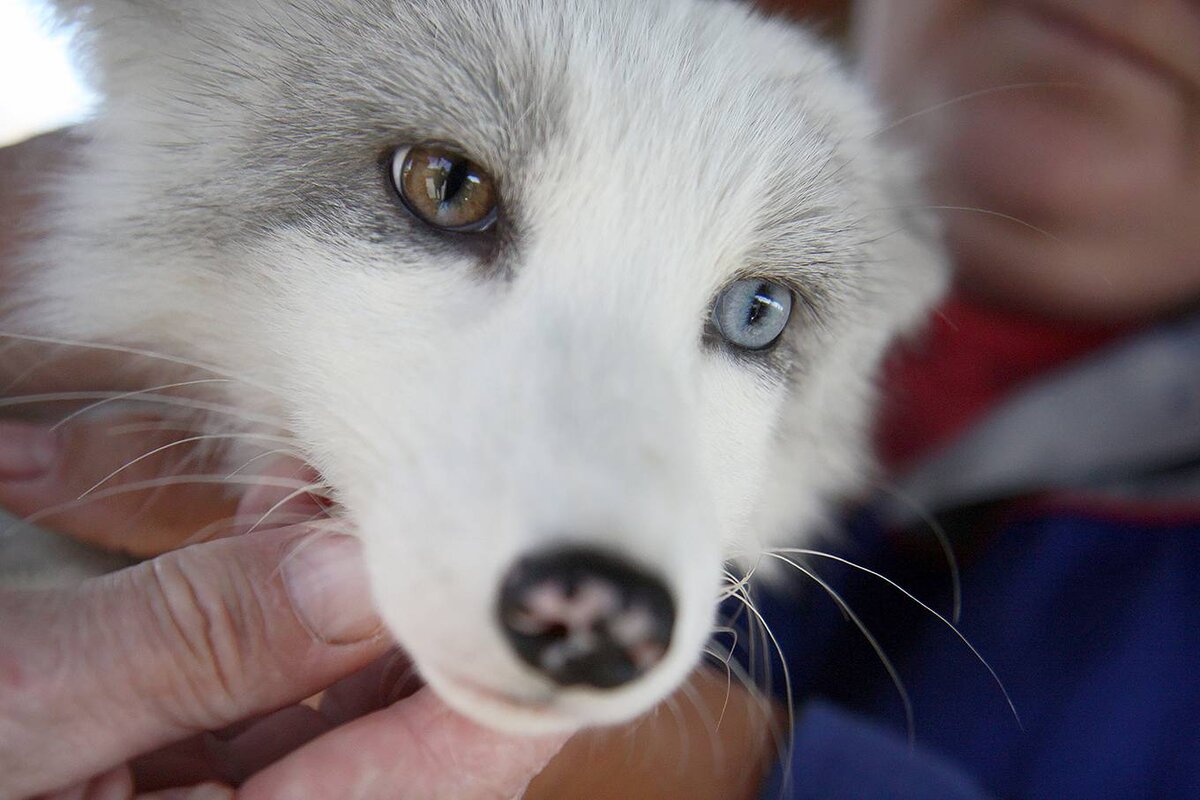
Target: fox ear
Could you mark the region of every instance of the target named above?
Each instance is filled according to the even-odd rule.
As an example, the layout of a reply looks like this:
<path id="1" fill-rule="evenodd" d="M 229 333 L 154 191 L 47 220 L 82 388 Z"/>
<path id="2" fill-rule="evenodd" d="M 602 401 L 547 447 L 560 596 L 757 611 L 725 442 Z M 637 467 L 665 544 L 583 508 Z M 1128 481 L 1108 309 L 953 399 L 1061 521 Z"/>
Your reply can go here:
<path id="1" fill-rule="evenodd" d="M 203 2 L 182 2 L 174 3 L 163 0 L 50 0 L 49 5 L 57 12 L 57 16 L 65 23 L 79 26 L 86 34 L 104 37 L 110 35 L 124 36 L 126 31 L 135 32 L 141 30 L 147 33 L 179 26 L 187 16 L 204 7 Z"/>
<path id="2" fill-rule="evenodd" d="M 207 40 L 218 48 L 226 45 L 217 21 L 223 11 L 229 8 L 232 0 L 50 0 L 59 20 L 73 30 L 76 51 L 87 80 L 105 97 L 120 96 L 132 88 L 152 85 L 159 80 L 156 75 L 165 69 L 178 70 L 181 63 L 193 58 L 200 41 Z"/>
<path id="3" fill-rule="evenodd" d="M 65 18 L 87 22 L 91 20 L 101 21 L 121 17 L 135 18 L 158 15 L 164 18 L 182 14 L 190 10 L 203 9 L 208 4 L 198 0 L 182 0 L 176 3 L 169 0 L 50 0 L 49 5 L 55 8 Z M 215 0 L 211 5 L 220 6 L 222 0 Z"/>

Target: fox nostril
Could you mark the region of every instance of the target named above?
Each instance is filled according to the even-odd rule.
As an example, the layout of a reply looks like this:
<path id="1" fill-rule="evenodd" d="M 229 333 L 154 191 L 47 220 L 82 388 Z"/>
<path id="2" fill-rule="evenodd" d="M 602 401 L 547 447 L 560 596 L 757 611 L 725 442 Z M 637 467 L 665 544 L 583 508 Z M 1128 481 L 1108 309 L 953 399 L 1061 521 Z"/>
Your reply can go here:
<path id="1" fill-rule="evenodd" d="M 627 684 L 653 668 L 663 658 L 670 644 L 675 614 L 674 603 L 662 581 L 618 558 L 594 550 L 575 549 L 552 551 L 520 560 L 510 571 L 502 585 L 498 609 L 501 627 L 519 657 L 553 681 L 563 686 L 581 685 L 609 689 Z"/>

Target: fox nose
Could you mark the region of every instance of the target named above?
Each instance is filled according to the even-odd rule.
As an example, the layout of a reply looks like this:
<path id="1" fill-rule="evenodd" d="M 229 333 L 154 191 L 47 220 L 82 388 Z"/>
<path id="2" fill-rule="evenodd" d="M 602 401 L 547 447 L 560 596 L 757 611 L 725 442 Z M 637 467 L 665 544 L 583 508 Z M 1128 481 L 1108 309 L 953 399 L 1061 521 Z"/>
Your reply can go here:
<path id="1" fill-rule="evenodd" d="M 498 611 L 503 631 L 519 657 L 558 685 L 612 689 L 631 682 L 654 667 L 662 659 L 670 643 L 675 615 L 674 601 L 661 580 L 622 560 L 591 549 L 555 550 L 520 560 L 509 572 L 501 588 Z"/>

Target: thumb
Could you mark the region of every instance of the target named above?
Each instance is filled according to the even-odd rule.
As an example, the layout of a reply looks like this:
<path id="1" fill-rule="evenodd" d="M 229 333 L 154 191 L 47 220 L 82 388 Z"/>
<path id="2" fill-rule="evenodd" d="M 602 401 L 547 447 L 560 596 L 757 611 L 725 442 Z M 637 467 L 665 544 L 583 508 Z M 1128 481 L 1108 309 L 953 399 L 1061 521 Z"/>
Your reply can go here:
<path id="1" fill-rule="evenodd" d="M 67 591 L 0 592 L 0 753 L 0 773 L 17 796 L 31 795 L 97 774 L 134 756 L 202 730 L 215 729 L 305 698 L 370 662 L 387 648 L 368 595 L 360 547 L 354 538 L 289 528 L 193 546 Z"/>

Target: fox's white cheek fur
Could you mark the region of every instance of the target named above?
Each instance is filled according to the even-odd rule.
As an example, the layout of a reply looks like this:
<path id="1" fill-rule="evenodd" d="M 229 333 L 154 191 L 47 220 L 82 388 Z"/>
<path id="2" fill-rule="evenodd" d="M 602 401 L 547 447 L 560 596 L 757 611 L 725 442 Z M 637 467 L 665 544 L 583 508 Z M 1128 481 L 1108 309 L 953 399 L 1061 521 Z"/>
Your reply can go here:
<path id="1" fill-rule="evenodd" d="M 751 565 L 762 546 L 804 534 L 829 501 L 861 480 L 875 368 L 890 338 L 914 325 L 942 287 L 942 263 L 930 221 L 911 212 L 917 192 L 908 164 L 873 139 L 881 122 L 831 57 L 808 36 L 732 3 L 689 0 L 419 0 L 380 16 L 381 2 L 59 0 L 82 15 L 109 100 L 92 126 L 82 162 L 63 178 L 52 234 L 32 266 L 13 324 L 56 335 L 148 346 L 205 362 L 242 378 L 227 399 L 283 419 L 282 430 L 332 485 L 346 522 L 364 542 L 378 609 L 426 679 L 453 707 L 500 729 L 533 732 L 629 720 L 672 692 L 698 663 L 712 628 L 725 560 Z M 421 223 L 397 200 L 387 159 L 396 148 L 426 141 L 453 147 L 494 175 L 500 205 L 494 230 L 450 234 Z M 741 351 L 712 327 L 711 308 L 723 289 L 744 278 L 768 281 L 794 294 L 794 316 L 773 350 Z"/>
<path id="2" fill-rule="evenodd" d="M 700 354 L 689 336 L 683 347 L 636 318 L 659 304 L 630 297 L 627 315 L 595 308 L 565 315 L 558 306 L 584 300 L 554 286 L 558 279 L 532 262 L 513 285 L 497 290 L 462 274 L 456 279 L 437 272 L 398 273 L 374 269 L 363 251 L 359 270 L 319 291 L 295 282 L 274 286 L 274 302 L 258 319 L 265 351 L 279 353 L 274 380 L 287 381 L 299 435 L 313 446 L 313 459 L 335 486 L 366 547 L 378 607 L 427 677 L 451 703 L 498 726 L 530 731 L 618 720 L 667 693 L 692 669 L 711 630 L 714 600 L 719 590 L 723 522 L 713 498 L 725 477 L 705 468 L 704 449 L 711 438 L 727 464 L 739 444 L 757 449 L 745 420 L 704 430 L 702 416 L 712 388 L 721 416 L 746 409 L 745 374 L 716 356 Z M 557 686 L 515 656 L 496 624 L 502 584 L 515 565 L 532 555 L 572 549 L 602 551 L 639 565 L 663 581 L 676 604 L 670 649 L 652 674 L 614 703 L 615 690 Z M 321 243 L 294 233 L 255 254 L 260 271 L 275 275 L 286 261 L 292 274 L 324 274 L 359 248 L 348 246 L 341 260 L 313 270 L 295 262 L 294 251 L 320 249 Z M 381 332 L 372 342 L 361 342 L 363 329 Z"/>

